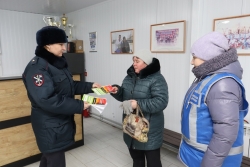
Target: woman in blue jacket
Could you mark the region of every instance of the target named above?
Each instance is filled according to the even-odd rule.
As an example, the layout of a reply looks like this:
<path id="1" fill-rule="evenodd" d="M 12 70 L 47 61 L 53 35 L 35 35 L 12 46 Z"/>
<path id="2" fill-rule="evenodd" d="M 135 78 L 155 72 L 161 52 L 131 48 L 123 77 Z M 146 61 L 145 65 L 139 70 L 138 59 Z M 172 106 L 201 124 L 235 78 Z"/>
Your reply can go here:
<path id="1" fill-rule="evenodd" d="M 26 67 L 22 77 L 24 83 L 27 90 L 28 97 L 31 103 L 31 122 L 39 150 L 43 153 L 40 164 L 40 167 L 66 167 L 64 150 L 71 145 L 74 144 L 74 138 L 76 131 L 76 127 L 74 119 L 74 114 L 81 114 L 84 109 L 88 108 L 90 104 L 74 98 L 74 95 L 78 95 L 92 92 L 91 88 L 96 87 L 100 87 L 100 85 L 96 83 L 73 81 L 72 76 L 67 67 L 68 67 L 66 60 L 62 54 L 66 50 L 65 45 L 67 38 L 65 32 L 61 29 L 52 26 L 48 26 L 39 30 L 36 34 L 37 47 L 35 51 L 36 56 L 30 61 Z"/>
<path id="2" fill-rule="evenodd" d="M 145 157 L 147 161 L 147 167 L 161 167 L 160 152 L 160 148 L 162 145 L 163 139 L 164 121 L 164 117 L 163 110 L 167 107 L 168 101 L 168 87 L 166 82 L 163 76 L 160 72 L 160 64 L 158 59 L 152 57 L 151 52 L 147 50 L 141 50 L 134 53 L 133 60 L 133 64 L 127 71 L 127 75 L 122 82 L 122 86 L 114 85 L 114 92 L 110 94 L 119 101 L 123 102 L 130 101 L 131 109 L 136 109 L 137 105 L 139 105 L 142 111 L 145 118 L 149 121 L 150 125 L 148 136 L 148 140 L 146 143 L 142 143 L 132 138 L 128 134 L 123 133 L 124 140 L 129 150 L 131 156 L 133 160 L 133 167 L 145 167 Z"/>

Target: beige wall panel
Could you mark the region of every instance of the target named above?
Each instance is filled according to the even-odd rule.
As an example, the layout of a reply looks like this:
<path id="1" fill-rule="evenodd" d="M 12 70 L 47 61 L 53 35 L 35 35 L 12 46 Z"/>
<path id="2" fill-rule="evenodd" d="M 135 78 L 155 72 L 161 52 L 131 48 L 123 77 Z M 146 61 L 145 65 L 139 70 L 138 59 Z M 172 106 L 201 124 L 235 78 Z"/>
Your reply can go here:
<path id="1" fill-rule="evenodd" d="M 80 75 L 73 75 L 73 80 L 78 81 L 80 81 Z M 75 95 L 75 99 L 81 99 L 81 95 Z"/>
<path id="2" fill-rule="evenodd" d="M 30 123 L 0 130 L 0 166 L 14 162 L 40 153 L 36 143 L 35 137 Z M 26 90 L 23 83 L 21 79 L 16 80 L 12 80 L 0 81 L 0 121 L 12 119 L 30 115 L 30 103 L 27 97 Z M 75 117 L 76 126 L 76 130 L 75 141 L 82 140 L 82 114 L 76 114 Z M 75 75 L 73 80 L 80 80 L 80 75 Z M 79 95 L 74 97 L 79 99 L 82 97 Z"/>
<path id="3" fill-rule="evenodd" d="M 75 141 L 78 141 L 83 139 L 83 135 L 81 134 L 83 134 L 82 119 L 83 119 L 81 114 L 75 114 L 76 129 Z"/>
<path id="4" fill-rule="evenodd" d="M 4 129 L 0 130 L 0 142 L 1 140 L 0 147 L 0 166 L 26 158 L 37 154 L 41 152 L 38 149 L 33 131 L 30 123 L 14 127 Z"/>
<path id="5" fill-rule="evenodd" d="M 0 112 L 1 118 L 0 116 L 0 121 L 8 120 L 22 117 L 31 115 L 31 105 L 29 99 L 28 99 L 26 90 L 24 85 L 21 79 L 17 79 L 19 80 L 10 80 L 0 81 Z M 80 80 L 80 75 L 75 75 L 73 76 L 74 80 Z M 76 95 L 75 98 L 80 99 L 81 99 L 81 95 Z"/>
<path id="6" fill-rule="evenodd" d="M 80 81 L 80 75 L 73 75 L 73 80 L 78 81 Z"/>
<path id="7" fill-rule="evenodd" d="M 12 80 L 0 81 L 0 116 L 1 114 L 0 121 L 1 121 L 28 116 L 30 115 L 31 109 L 30 110 L 31 107 L 29 99 L 28 99 L 26 90 L 23 83 L 21 79 L 17 79 L 19 80 Z"/>
<path id="8" fill-rule="evenodd" d="M 83 140 L 82 139 L 82 131 L 83 133 L 82 128 L 82 115 L 80 114 L 75 114 L 76 130 L 75 141 Z M 75 81 L 80 81 L 80 75 L 74 75 L 73 78 Z M 77 99 L 81 99 L 81 96 L 80 95 L 76 95 L 75 98 Z"/>
<path id="9" fill-rule="evenodd" d="M 0 130 L 0 142 L 1 140 L 0 147 L 0 166 L 26 158 L 37 154 L 41 152 L 38 149 L 33 131 L 30 123 Z M 83 140 L 82 139 L 82 115 L 78 114 L 79 115 L 75 115 L 76 126 L 76 130 L 75 141 Z"/>

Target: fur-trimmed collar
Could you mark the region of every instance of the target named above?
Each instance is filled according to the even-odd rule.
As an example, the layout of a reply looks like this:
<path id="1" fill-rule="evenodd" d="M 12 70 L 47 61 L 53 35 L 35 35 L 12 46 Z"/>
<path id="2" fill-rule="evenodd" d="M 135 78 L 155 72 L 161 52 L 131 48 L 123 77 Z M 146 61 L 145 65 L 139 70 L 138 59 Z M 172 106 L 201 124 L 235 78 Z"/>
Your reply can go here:
<path id="1" fill-rule="evenodd" d="M 153 58 L 153 59 L 152 63 L 147 66 L 143 69 L 142 69 L 138 75 L 136 74 L 134 69 L 133 65 L 127 70 L 127 74 L 132 77 L 137 75 L 140 79 L 146 78 L 147 76 L 155 73 L 159 71 L 160 71 L 160 63 L 158 59 L 157 58 Z"/>
<path id="2" fill-rule="evenodd" d="M 59 69 L 67 68 L 68 66 L 67 62 L 64 56 L 60 57 L 55 56 L 53 53 L 47 51 L 44 47 L 40 46 L 37 46 L 36 50 L 35 51 L 36 56 L 40 57 L 44 59 L 50 64 L 54 66 Z"/>

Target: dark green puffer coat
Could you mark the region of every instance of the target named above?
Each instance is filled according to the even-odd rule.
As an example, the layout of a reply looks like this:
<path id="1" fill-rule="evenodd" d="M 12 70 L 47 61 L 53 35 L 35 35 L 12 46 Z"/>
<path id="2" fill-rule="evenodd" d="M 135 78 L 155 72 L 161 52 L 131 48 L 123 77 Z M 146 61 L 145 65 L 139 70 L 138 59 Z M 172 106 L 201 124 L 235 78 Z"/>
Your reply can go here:
<path id="1" fill-rule="evenodd" d="M 160 72 L 160 64 L 158 59 L 153 58 L 153 62 L 145 68 L 141 70 L 137 76 L 132 65 L 127 71 L 127 75 L 123 81 L 122 86 L 114 85 L 119 88 L 117 94 L 110 94 L 119 101 L 123 101 L 132 99 L 137 100 L 138 104 L 142 110 L 145 118 L 150 121 L 150 128 L 148 134 L 148 143 L 143 143 L 139 142 L 128 135 L 124 133 L 124 140 L 128 147 L 128 148 L 132 147 L 133 149 L 142 150 L 152 150 L 160 148 L 162 144 L 163 140 L 164 121 L 164 117 L 163 110 L 167 107 L 168 101 L 168 87 L 166 82 L 164 78 Z"/>

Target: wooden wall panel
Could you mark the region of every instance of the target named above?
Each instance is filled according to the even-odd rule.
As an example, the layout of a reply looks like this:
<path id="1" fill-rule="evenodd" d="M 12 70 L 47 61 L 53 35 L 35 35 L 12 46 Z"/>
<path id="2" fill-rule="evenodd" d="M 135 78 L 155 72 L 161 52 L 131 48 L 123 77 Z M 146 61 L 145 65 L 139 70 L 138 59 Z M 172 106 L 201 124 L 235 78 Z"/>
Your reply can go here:
<path id="1" fill-rule="evenodd" d="M 73 80 L 78 81 L 80 81 L 80 75 L 73 75 Z"/>
<path id="2" fill-rule="evenodd" d="M 37 154 L 41 152 L 38 149 L 33 131 L 30 123 L 13 127 L 0 130 L 0 142 L 1 140 L 0 147 L 0 166 L 22 159 L 29 157 Z"/>
<path id="3" fill-rule="evenodd" d="M 83 138 L 83 132 L 82 119 L 82 115 L 78 114 L 75 114 L 76 129 L 75 140 L 76 141 L 82 140 Z"/>
<path id="4" fill-rule="evenodd" d="M 75 114 L 76 130 L 75 141 L 78 141 L 83 139 L 83 125 L 82 123 L 83 119 L 81 114 Z M 74 75 L 73 78 L 75 81 L 80 81 L 80 75 Z M 76 95 L 75 98 L 76 99 L 81 99 L 81 96 L 80 95 Z"/>
<path id="5" fill-rule="evenodd" d="M 78 81 L 80 81 L 80 75 L 73 75 L 73 80 Z M 81 99 L 81 96 L 79 95 L 75 95 L 75 99 Z"/>
<path id="6" fill-rule="evenodd" d="M 33 131 L 31 125 L 31 123 L 27 124 L 26 124 L 13 127 L 0 130 L 0 142 L 1 140 L 0 147 L 0 166 L 29 157 L 40 153 L 39 149 L 38 149 Z M 82 116 L 80 115 L 75 115 L 76 126 L 76 130 L 75 141 L 83 140 L 82 135 Z"/>
<path id="7" fill-rule="evenodd" d="M 80 81 L 80 75 L 73 75 L 73 80 L 78 81 Z M 81 95 L 75 95 L 75 99 L 81 99 Z"/>
<path id="8" fill-rule="evenodd" d="M 8 120 L 16 118 L 24 117 L 25 116 L 29 116 L 31 112 L 31 106 L 27 96 L 26 90 L 23 83 L 21 79 L 17 79 L 19 80 L 8 80 L 0 81 L 0 112 L 1 118 L 0 116 L 0 121 Z"/>
<path id="9" fill-rule="evenodd" d="M 25 159 L 30 157 L 34 155 L 41 154 L 37 146 L 34 134 L 32 128 L 31 123 L 26 123 L 21 125 L 19 124 L 9 127 L 0 129 L 0 166 L 2 166 L 16 161 Z M 0 81 L 0 121 L 10 120 L 11 122 L 16 121 L 11 119 L 24 117 L 25 116 L 30 116 L 30 102 L 27 96 L 25 87 L 21 79 L 17 79 L 15 80 L 6 80 Z M 75 141 L 79 141 L 83 140 L 83 120 L 81 114 L 75 114 L 76 130 Z M 73 75 L 74 80 L 80 80 L 80 75 Z M 81 99 L 81 95 L 78 95 L 74 98 Z"/>

